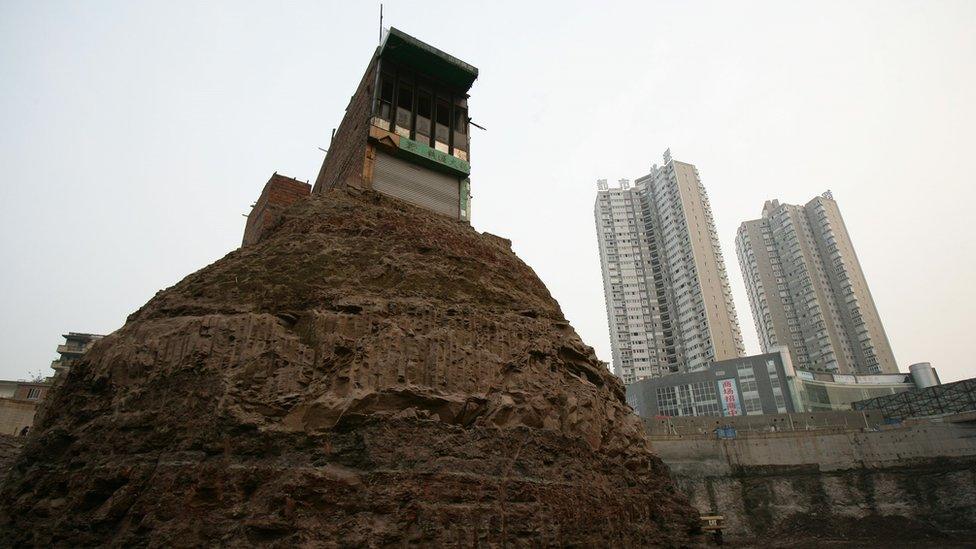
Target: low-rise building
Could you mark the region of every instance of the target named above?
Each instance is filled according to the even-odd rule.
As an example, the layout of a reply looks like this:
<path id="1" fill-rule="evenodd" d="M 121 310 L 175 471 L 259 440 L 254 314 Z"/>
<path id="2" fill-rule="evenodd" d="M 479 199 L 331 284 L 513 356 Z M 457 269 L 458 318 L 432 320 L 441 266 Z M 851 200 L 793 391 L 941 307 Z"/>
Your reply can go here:
<path id="1" fill-rule="evenodd" d="M 908 391 L 916 388 L 916 376 L 907 373 L 866 375 L 840 374 L 794 369 L 789 352 L 784 346 L 770 353 L 715 362 L 709 367 L 690 372 L 657 378 L 649 378 L 627 385 L 627 401 L 645 419 L 660 416 L 734 416 L 844 410 L 850 410 L 852 402 Z"/>
<path id="2" fill-rule="evenodd" d="M 353 94 L 344 116 L 332 139 L 311 193 L 318 194 L 342 186 L 372 190 L 465 223 L 470 223 L 471 208 L 470 151 L 468 92 L 478 76 L 478 69 L 467 63 L 395 28 L 390 28 L 373 54 L 358 88 Z"/>
<path id="3" fill-rule="evenodd" d="M 468 92 L 478 75 L 478 69 L 395 28 L 390 28 L 373 53 L 358 87 L 351 97 L 340 125 L 335 129 L 314 186 L 274 173 L 248 215 L 242 245 L 246 247 L 258 243 L 287 207 L 312 195 L 343 187 L 373 191 L 465 223 L 471 223 L 470 143 L 469 126 L 476 126 L 469 117 Z"/>
<path id="4" fill-rule="evenodd" d="M 693 371 L 655 378 L 649 378 L 627 385 L 627 401 L 642 417 L 667 416 L 735 416 L 768 413 L 784 413 L 797 411 L 785 383 L 788 378 L 786 367 L 792 370 L 787 353 L 777 352 L 713 362 L 710 366 Z"/>
<path id="5" fill-rule="evenodd" d="M 853 402 L 879 396 L 891 395 L 916 389 L 915 381 L 911 374 L 903 373 L 866 375 L 834 374 L 814 371 L 796 370 L 796 377 L 789 382 L 790 390 L 794 393 L 799 411 L 807 412 L 845 410 L 850 410 Z"/>
<path id="6" fill-rule="evenodd" d="M 51 386 L 49 381 L 12 381 L 0 380 L 0 434 L 19 436 L 23 436 L 27 434 L 32 426 L 38 403 L 44 399 Z"/>

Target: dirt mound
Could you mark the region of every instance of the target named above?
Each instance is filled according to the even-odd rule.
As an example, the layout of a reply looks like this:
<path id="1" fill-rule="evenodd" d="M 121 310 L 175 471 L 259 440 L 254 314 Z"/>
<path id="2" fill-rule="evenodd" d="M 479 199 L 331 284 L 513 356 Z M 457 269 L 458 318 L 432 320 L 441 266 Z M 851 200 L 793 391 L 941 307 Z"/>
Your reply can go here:
<path id="1" fill-rule="evenodd" d="M 12 544 L 83 545 L 313 544 L 334 546 L 473 545 L 682 545 L 697 526 L 697 514 L 677 492 L 660 460 L 650 453 L 641 424 L 624 403 L 623 387 L 582 343 L 534 272 L 516 257 L 505 240 L 375 194 L 341 190 L 307 199 L 291 208 L 262 242 L 236 251 L 160 293 L 130 317 L 124 327 L 97 343 L 54 395 L 0 493 L 0 537 Z"/>

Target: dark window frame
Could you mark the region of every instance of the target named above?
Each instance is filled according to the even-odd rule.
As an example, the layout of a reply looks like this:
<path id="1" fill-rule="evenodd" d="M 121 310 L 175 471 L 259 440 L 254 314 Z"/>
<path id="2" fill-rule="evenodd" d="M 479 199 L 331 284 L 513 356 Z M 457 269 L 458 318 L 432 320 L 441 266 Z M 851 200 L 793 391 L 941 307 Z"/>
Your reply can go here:
<path id="1" fill-rule="evenodd" d="M 411 87 L 410 126 L 409 135 L 411 139 L 423 142 L 417 139 L 416 122 L 418 101 L 421 93 L 429 94 L 431 99 L 430 136 L 425 144 L 431 147 L 436 147 L 439 102 L 444 101 L 448 108 L 447 141 L 448 153 L 453 155 L 455 150 L 455 140 L 456 124 L 459 111 L 463 111 L 463 132 L 459 134 L 465 139 L 464 147 L 459 149 L 469 154 L 470 142 L 470 125 L 468 116 L 467 95 L 449 91 L 450 87 L 437 80 L 381 59 L 377 67 L 377 78 L 378 84 L 375 89 L 372 111 L 372 116 L 380 116 L 381 104 L 386 102 L 382 99 L 382 89 L 384 82 L 393 81 L 393 95 L 390 105 L 390 117 L 391 129 L 395 129 L 400 100 L 401 82 Z"/>

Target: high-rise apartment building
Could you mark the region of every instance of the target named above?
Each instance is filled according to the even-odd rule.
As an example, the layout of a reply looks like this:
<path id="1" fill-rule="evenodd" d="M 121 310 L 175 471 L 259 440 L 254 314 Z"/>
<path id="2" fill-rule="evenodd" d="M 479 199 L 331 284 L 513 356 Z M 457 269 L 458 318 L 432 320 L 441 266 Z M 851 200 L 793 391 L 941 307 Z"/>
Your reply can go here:
<path id="1" fill-rule="evenodd" d="M 721 252 L 706 192 L 694 165 L 672 160 L 666 151 L 663 166 L 654 166 L 649 174 L 634 181 L 621 180 L 618 187 L 611 189 L 605 180 L 600 180 L 594 209 L 602 267 L 614 371 L 626 384 L 645 378 L 702 368 L 714 361 L 743 356 L 744 350 Z"/>
<path id="2" fill-rule="evenodd" d="M 886 334 L 836 202 L 829 191 L 803 205 L 780 204 L 777 200 L 766 201 L 760 219 L 743 222 L 737 232 L 736 249 L 761 345 L 764 352 L 781 345 L 788 345 L 796 368 L 820 370 L 843 374 L 896 373 L 897 366 Z"/>

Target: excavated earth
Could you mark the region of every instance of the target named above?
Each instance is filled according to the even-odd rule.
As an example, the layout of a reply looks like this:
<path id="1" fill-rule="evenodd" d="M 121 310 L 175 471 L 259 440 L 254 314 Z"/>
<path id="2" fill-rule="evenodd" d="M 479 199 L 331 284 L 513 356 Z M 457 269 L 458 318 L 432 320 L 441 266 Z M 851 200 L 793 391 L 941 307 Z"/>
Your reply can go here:
<path id="1" fill-rule="evenodd" d="M 11 435 L 0 435 L 0 475 L 5 474 L 21 451 L 25 438 Z"/>
<path id="2" fill-rule="evenodd" d="M 672 484 L 667 468 L 650 451 L 640 422 L 625 405 L 623 388 L 581 341 L 535 273 L 511 251 L 510 242 L 374 193 L 336 190 L 293 205 L 259 244 L 235 251 L 157 295 L 129 318 L 125 326 L 96 344 L 47 402 L 31 437 L 0 488 L 0 537 L 7 545 L 224 546 L 679 546 L 699 543 L 698 514 Z"/>

